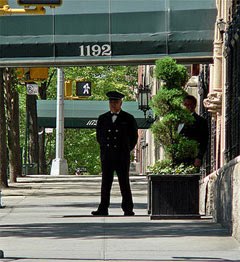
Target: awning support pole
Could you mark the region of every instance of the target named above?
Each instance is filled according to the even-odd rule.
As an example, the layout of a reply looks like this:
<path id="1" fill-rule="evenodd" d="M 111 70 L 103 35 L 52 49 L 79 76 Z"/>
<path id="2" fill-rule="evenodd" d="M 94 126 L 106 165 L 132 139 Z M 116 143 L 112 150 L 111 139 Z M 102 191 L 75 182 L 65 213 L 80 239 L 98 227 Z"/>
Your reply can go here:
<path id="1" fill-rule="evenodd" d="M 56 113 L 57 111 L 56 120 L 56 158 L 52 161 L 51 174 L 56 176 L 59 175 L 68 175 L 68 165 L 66 159 L 64 159 L 64 73 L 62 68 L 58 68 L 57 71 L 57 108 Z"/>

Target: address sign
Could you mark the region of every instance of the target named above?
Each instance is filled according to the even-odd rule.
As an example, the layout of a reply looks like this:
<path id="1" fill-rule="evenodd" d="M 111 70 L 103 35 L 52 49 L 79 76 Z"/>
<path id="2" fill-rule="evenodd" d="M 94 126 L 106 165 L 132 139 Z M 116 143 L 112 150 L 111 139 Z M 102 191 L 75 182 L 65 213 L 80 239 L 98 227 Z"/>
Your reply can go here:
<path id="1" fill-rule="evenodd" d="M 99 44 L 96 44 L 92 45 L 81 45 L 79 46 L 80 52 L 80 56 L 111 56 L 112 52 L 111 50 L 111 46 L 109 44 L 97 45 Z"/>

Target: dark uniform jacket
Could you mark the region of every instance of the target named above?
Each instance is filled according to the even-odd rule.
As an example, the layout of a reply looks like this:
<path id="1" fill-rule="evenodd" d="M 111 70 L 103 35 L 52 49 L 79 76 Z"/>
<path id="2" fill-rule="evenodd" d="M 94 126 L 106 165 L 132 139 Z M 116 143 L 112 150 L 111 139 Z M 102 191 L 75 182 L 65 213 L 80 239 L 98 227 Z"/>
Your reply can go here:
<path id="1" fill-rule="evenodd" d="M 198 153 L 197 158 L 202 159 L 207 148 L 209 132 L 208 134 L 208 125 L 207 120 L 195 113 L 193 113 L 193 116 L 195 120 L 191 125 L 184 125 L 183 129 L 181 130 L 180 134 L 182 134 L 189 139 L 197 141 L 199 145 L 198 146 Z"/>
<path id="2" fill-rule="evenodd" d="M 116 155 L 120 157 L 119 160 L 124 159 L 129 160 L 130 155 L 130 151 L 133 150 L 137 142 L 138 136 L 138 130 L 136 121 L 132 115 L 126 112 L 121 110 L 118 115 L 114 123 L 112 121 L 112 114 L 110 111 L 99 116 L 97 124 L 97 140 L 100 145 L 101 155 L 102 162 L 106 158 L 104 157 L 111 155 L 111 156 Z"/>

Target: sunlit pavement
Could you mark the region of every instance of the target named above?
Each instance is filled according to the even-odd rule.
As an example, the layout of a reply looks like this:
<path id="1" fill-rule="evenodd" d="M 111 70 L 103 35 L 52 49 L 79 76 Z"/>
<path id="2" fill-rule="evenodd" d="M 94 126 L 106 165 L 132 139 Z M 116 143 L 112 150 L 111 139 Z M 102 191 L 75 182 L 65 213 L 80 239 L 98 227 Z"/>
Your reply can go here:
<path id="1" fill-rule="evenodd" d="M 214 223 L 208 217 L 196 220 L 151 220 L 147 214 L 147 182 L 145 177 L 137 176 L 131 177 L 131 182 L 135 206 L 136 217 L 124 217 L 120 205 L 121 199 L 118 184 L 115 180 L 112 191 L 111 206 L 108 217 L 94 217 L 90 215 L 92 210 L 96 209 L 99 201 L 101 177 L 79 176 L 39 176 L 35 175 L 19 178 L 17 184 L 11 184 L 9 189 L 2 189 L 2 203 L 5 207 L 0 209 L 0 248 L 5 256 L 0 261 L 16 261 L 20 262 L 27 261 L 94 261 L 134 261 L 197 261 L 211 262 L 222 261 L 240 261 L 240 243 L 230 236 L 227 231 L 218 224 Z"/>

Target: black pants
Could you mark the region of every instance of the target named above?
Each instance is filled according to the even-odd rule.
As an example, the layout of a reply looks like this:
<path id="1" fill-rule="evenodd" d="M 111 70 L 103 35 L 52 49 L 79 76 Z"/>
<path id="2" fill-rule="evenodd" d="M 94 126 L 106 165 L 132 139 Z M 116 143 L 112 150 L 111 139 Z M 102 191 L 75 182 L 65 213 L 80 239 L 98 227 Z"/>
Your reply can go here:
<path id="1" fill-rule="evenodd" d="M 101 197 L 101 201 L 98 209 L 104 211 L 108 210 L 110 203 L 110 194 L 114 176 L 114 171 L 116 171 L 118 178 L 118 180 L 122 197 L 122 202 L 121 206 L 124 212 L 128 212 L 133 210 L 133 203 L 132 196 L 129 179 L 129 177 L 130 155 L 125 155 L 109 154 L 107 157 L 106 154 L 102 160 L 102 174 Z"/>

